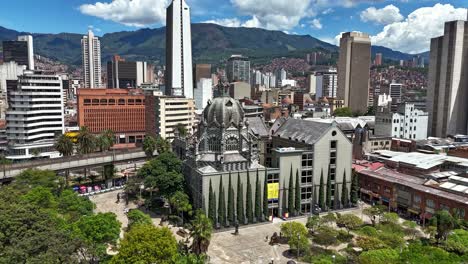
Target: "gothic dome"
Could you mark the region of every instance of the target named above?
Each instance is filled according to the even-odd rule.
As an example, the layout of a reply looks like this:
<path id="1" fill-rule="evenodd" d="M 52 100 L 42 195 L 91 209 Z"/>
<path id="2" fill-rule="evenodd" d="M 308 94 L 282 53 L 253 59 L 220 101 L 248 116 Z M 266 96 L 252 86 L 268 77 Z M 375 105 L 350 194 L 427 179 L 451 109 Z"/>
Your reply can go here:
<path id="1" fill-rule="evenodd" d="M 207 107 L 205 107 L 203 114 L 203 122 L 205 126 L 210 126 L 212 125 L 228 127 L 233 126 L 237 127 L 244 122 L 244 112 L 242 107 L 238 101 L 230 97 L 224 96 L 226 97 L 218 97 L 213 99 L 213 101 L 209 102 Z"/>

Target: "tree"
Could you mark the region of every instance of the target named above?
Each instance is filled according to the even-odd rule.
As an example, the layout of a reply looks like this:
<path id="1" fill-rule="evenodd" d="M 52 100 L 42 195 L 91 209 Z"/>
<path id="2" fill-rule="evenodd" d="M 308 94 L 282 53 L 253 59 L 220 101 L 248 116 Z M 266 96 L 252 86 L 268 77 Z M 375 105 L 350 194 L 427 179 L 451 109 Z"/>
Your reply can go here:
<path id="1" fill-rule="evenodd" d="M 464 255 L 468 254 L 468 231 L 463 229 L 456 229 L 448 235 L 447 240 L 443 242 L 443 246 L 447 251 L 454 252 L 460 255 Z"/>
<path id="2" fill-rule="evenodd" d="M 349 196 L 346 182 L 347 182 L 346 172 L 344 172 L 342 187 L 341 198 L 341 202 L 344 208 L 349 206 Z"/>
<path id="3" fill-rule="evenodd" d="M 247 219 L 249 223 L 253 223 L 253 215 L 252 196 L 252 188 L 250 182 L 250 178 L 249 171 L 247 171 L 247 184 L 246 203 L 246 213 Z"/>
<path id="4" fill-rule="evenodd" d="M 80 127 L 79 133 L 77 137 L 77 142 L 78 152 L 81 154 L 88 154 L 94 152 L 96 148 L 96 139 L 94 135 L 90 132 L 86 126 L 81 126 L 83 127 Z"/>
<path id="5" fill-rule="evenodd" d="M 321 175 L 319 189 L 319 196 L 318 201 L 319 199 L 319 205 L 322 210 L 326 209 L 325 208 L 325 198 L 324 184 L 323 171 L 322 169 Z"/>
<path id="6" fill-rule="evenodd" d="M 353 214 L 345 214 L 341 215 L 337 218 L 336 223 L 339 226 L 343 226 L 347 231 L 349 235 L 350 231 L 350 230 L 354 230 L 362 225 L 363 225 L 363 221 L 357 216 Z"/>
<path id="7" fill-rule="evenodd" d="M 156 149 L 158 152 L 160 154 L 171 151 L 171 146 L 170 142 L 166 139 L 163 138 L 159 136 L 156 139 Z"/>
<path id="8" fill-rule="evenodd" d="M 373 226 L 375 226 L 376 222 L 376 218 L 377 216 L 379 217 L 387 210 L 385 206 L 377 205 L 363 209 L 363 214 L 369 217 L 371 221 Z"/>
<path id="9" fill-rule="evenodd" d="M 283 223 L 281 226 L 281 232 L 288 240 L 288 244 L 292 250 L 293 249 L 303 251 L 307 249 L 309 245 L 308 234 L 307 230 L 303 224 L 296 222 L 286 222 L 288 223 Z"/>
<path id="10" fill-rule="evenodd" d="M 353 171 L 351 182 L 351 187 L 350 200 L 352 204 L 356 204 L 358 200 L 358 192 L 359 188 L 358 179 L 358 175 Z"/>
<path id="11" fill-rule="evenodd" d="M 143 144 L 143 149 L 147 157 L 149 158 L 153 157 L 153 155 L 156 150 L 156 146 L 157 142 L 155 138 L 151 136 L 148 135 L 144 137 Z"/>
<path id="12" fill-rule="evenodd" d="M 129 230 L 133 228 L 138 225 L 153 225 L 152 218 L 151 220 L 150 216 L 142 212 L 141 210 L 137 209 L 133 209 L 129 211 L 127 215 L 128 221 L 128 228 Z"/>
<path id="13" fill-rule="evenodd" d="M 33 204 L 41 208 L 46 209 L 53 209 L 57 208 L 57 202 L 55 197 L 52 193 L 50 189 L 43 187 L 36 187 L 21 197 L 28 203 Z"/>
<path id="14" fill-rule="evenodd" d="M 241 181 L 240 173 L 238 173 L 237 190 L 237 198 L 236 205 L 237 219 L 239 223 L 240 224 L 244 224 L 245 218 L 244 211 L 243 192 L 243 187 Z"/>
<path id="15" fill-rule="evenodd" d="M 114 145 L 114 141 L 115 137 L 114 132 L 110 130 L 105 130 L 101 132 L 101 133 L 96 139 L 96 143 L 101 152 L 106 151 L 107 151 Z"/>
<path id="16" fill-rule="evenodd" d="M 408 220 L 403 222 L 403 226 L 405 226 L 406 227 L 405 232 L 411 239 L 414 239 L 418 233 L 417 227 L 418 225 L 413 221 L 408 221 Z"/>
<path id="17" fill-rule="evenodd" d="M 256 180 L 255 201 L 255 213 L 256 221 L 258 222 L 263 221 L 262 214 L 262 205 L 261 196 L 262 198 L 261 192 L 261 188 L 259 178 L 258 170 L 257 169 Z"/>
<path id="18" fill-rule="evenodd" d="M 267 220 L 268 218 L 269 213 L 268 204 L 268 179 L 267 170 L 265 170 L 264 181 L 263 199 L 263 211 L 264 219 Z"/>
<path id="19" fill-rule="evenodd" d="M 78 220 L 81 216 L 85 216 L 92 215 L 95 207 L 94 203 L 89 200 L 88 198 L 80 196 L 75 192 L 71 190 L 64 190 L 60 195 L 57 200 L 58 203 L 57 208 L 59 213 L 65 216 L 65 219 L 70 220 L 68 221 L 74 222 Z"/>
<path id="20" fill-rule="evenodd" d="M 232 226 L 235 222 L 234 199 L 234 192 L 231 179 L 231 172 L 229 172 L 229 176 L 228 193 L 228 220 Z"/>
<path id="21" fill-rule="evenodd" d="M 379 239 L 375 237 L 365 236 L 361 236 L 356 238 L 356 245 L 366 251 L 370 250 L 374 250 L 379 249 L 386 248 L 387 246 L 384 242 Z"/>
<path id="22" fill-rule="evenodd" d="M 440 210 L 442 211 L 437 211 L 430 220 L 431 224 L 437 228 L 437 233 L 436 238 L 440 241 L 444 241 L 447 239 L 447 235 L 451 232 L 450 231 L 454 229 L 456 225 L 456 219 L 452 217 L 452 216 L 449 212 L 445 210 Z"/>
<path id="23" fill-rule="evenodd" d="M 54 146 L 57 151 L 63 156 L 71 156 L 73 153 L 74 148 L 73 143 L 70 137 L 69 137 L 64 134 L 62 134 L 57 140 L 57 141 Z"/>
<path id="24" fill-rule="evenodd" d="M 192 206 L 190 203 L 189 198 L 187 194 L 181 191 L 176 191 L 169 199 L 169 201 L 171 205 L 175 210 L 178 214 L 182 213 L 182 220 L 184 217 L 184 213 L 188 213 L 190 216 L 192 212 Z"/>
<path id="25" fill-rule="evenodd" d="M 450 253 L 440 248 L 426 245 L 420 242 L 413 242 L 415 243 L 410 243 L 408 247 L 403 249 L 400 255 L 401 255 L 399 263 L 416 263 L 427 264 L 438 263 L 442 264 L 461 263 L 466 263 L 466 253 L 464 256 L 465 259 L 456 255 L 457 254 Z"/>
<path id="26" fill-rule="evenodd" d="M 326 197 L 325 196 L 326 202 L 326 206 L 327 210 L 330 210 L 331 208 L 331 202 L 332 204 L 331 195 L 331 177 L 330 170 L 329 170 L 327 178 Z"/>
<path id="27" fill-rule="evenodd" d="M 119 237 L 121 224 L 117 219 L 115 213 L 100 213 L 93 215 L 81 217 L 78 221 L 74 223 L 72 228 L 74 236 L 82 240 L 87 247 L 83 254 L 91 257 L 92 262 L 106 255 L 106 249 L 108 244 L 115 244 Z"/>
<path id="28" fill-rule="evenodd" d="M 55 172 L 48 170 L 27 169 L 16 176 L 14 181 L 11 186 L 16 190 L 22 192 L 26 192 L 31 189 L 38 187 L 43 187 L 48 189 L 57 194 L 60 190 L 60 183 L 59 179 L 55 173 Z"/>
<path id="29" fill-rule="evenodd" d="M 284 180 L 283 182 L 282 199 L 282 203 L 281 201 L 282 206 L 282 210 L 283 216 L 287 211 L 288 213 L 287 204 L 287 197 L 286 184 Z"/>
<path id="30" fill-rule="evenodd" d="M 176 125 L 177 132 L 178 132 L 180 137 L 186 137 L 188 133 L 186 126 L 183 124 L 180 123 Z"/>
<path id="31" fill-rule="evenodd" d="M 208 216 L 212 223 L 215 224 L 216 222 L 216 206 L 215 195 L 213 191 L 211 178 L 210 180 L 209 189 L 209 199 L 208 204 L 209 202 Z"/>
<path id="32" fill-rule="evenodd" d="M 293 216 L 295 214 L 294 205 L 295 205 L 294 200 L 294 184 L 293 177 L 292 164 L 291 166 L 290 175 L 288 185 L 289 183 L 288 192 L 288 211 L 290 215 L 291 216 Z"/>
<path id="33" fill-rule="evenodd" d="M 335 210 L 341 209 L 340 208 L 340 197 L 338 188 L 338 184 L 336 182 L 334 185 L 334 194 L 333 205 Z"/>
<path id="34" fill-rule="evenodd" d="M 367 111 L 365 114 L 365 116 L 375 116 L 375 110 L 374 106 L 368 106 Z"/>
<path id="35" fill-rule="evenodd" d="M 328 213 L 327 215 L 323 216 L 320 218 L 320 222 L 321 224 L 330 225 L 336 222 L 337 218 L 334 213 Z"/>
<path id="36" fill-rule="evenodd" d="M 306 227 L 313 232 L 315 232 L 315 230 L 320 224 L 320 217 L 317 215 L 311 215 L 313 216 L 309 216 L 307 220 Z"/>
<path id="37" fill-rule="evenodd" d="M 399 254 L 397 250 L 393 249 L 376 249 L 378 250 L 373 250 L 365 252 L 362 253 L 359 257 L 359 263 L 366 264 L 379 264 L 383 263 L 394 264 L 400 263 L 399 260 Z"/>
<path id="38" fill-rule="evenodd" d="M 126 233 L 118 248 L 119 253 L 112 258 L 110 262 L 112 264 L 141 263 L 173 264 L 177 256 L 177 242 L 171 231 L 166 227 L 159 228 L 152 225 L 135 225 L 130 231 Z"/>
<path id="39" fill-rule="evenodd" d="M 295 210 L 298 215 L 301 211 L 301 194 L 300 183 L 299 174 L 299 170 L 296 171 L 295 196 Z"/>
<path id="40" fill-rule="evenodd" d="M 207 252 L 209 246 L 212 233 L 212 223 L 210 219 L 206 217 L 206 216 L 202 211 L 198 211 L 195 218 L 192 222 L 192 230 L 190 235 L 193 240 L 191 248 L 194 253 L 198 255 L 203 254 Z"/>
<path id="41" fill-rule="evenodd" d="M 226 207 L 225 200 L 224 187 L 222 181 L 222 176 L 220 180 L 219 190 L 219 194 L 218 211 L 218 221 L 220 225 L 226 226 Z"/>
<path id="42" fill-rule="evenodd" d="M 398 214 L 390 212 L 385 212 L 387 213 L 383 213 L 381 221 L 385 223 L 396 224 L 398 224 L 399 218 Z"/>
<path id="43" fill-rule="evenodd" d="M 314 235 L 314 242 L 327 248 L 332 245 L 336 244 L 337 242 L 337 235 L 338 233 L 332 228 L 326 226 L 322 226 L 317 229 L 318 233 Z"/>
<path id="44" fill-rule="evenodd" d="M 337 108 L 334 112 L 334 116 L 339 117 L 352 117 L 353 115 L 352 110 L 350 108 L 346 107 L 341 107 L 343 108 Z"/>

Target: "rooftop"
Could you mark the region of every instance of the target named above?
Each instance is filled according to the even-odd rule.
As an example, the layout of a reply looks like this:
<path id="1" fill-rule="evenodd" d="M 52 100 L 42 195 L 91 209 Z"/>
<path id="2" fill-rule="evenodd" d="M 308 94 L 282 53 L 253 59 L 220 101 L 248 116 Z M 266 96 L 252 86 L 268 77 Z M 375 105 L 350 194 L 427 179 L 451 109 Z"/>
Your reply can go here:
<path id="1" fill-rule="evenodd" d="M 313 144 L 322 137 L 323 134 L 331 127 L 337 125 L 334 123 L 322 123 L 299 119 L 294 119 L 290 118 L 280 120 L 280 127 L 274 132 L 273 137 L 279 137 L 297 141 L 308 144 Z"/>
<path id="2" fill-rule="evenodd" d="M 427 154 L 416 152 L 412 152 L 408 153 L 391 151 L 387 150 L 378 150 L 373 153 L 378 155 L 385 160 L 411 165 L 417 168 L 426 170 L 444 164 L 442 163 L 448 162 L 455 163 L 460 166 L 468 167 L 468 159 L 451 156 L 442 155 L 436 154 Z"/>

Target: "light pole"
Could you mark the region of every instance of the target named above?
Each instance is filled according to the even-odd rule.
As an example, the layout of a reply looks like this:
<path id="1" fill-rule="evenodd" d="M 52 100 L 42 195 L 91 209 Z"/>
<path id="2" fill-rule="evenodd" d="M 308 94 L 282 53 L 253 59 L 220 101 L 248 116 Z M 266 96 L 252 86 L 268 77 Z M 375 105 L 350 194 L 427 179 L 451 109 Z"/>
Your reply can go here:
<path id="1" fill-rule="evenodd" d="M 335 264 L 336 256 L 334 255 L 332 255 L 333 263 Z"/>

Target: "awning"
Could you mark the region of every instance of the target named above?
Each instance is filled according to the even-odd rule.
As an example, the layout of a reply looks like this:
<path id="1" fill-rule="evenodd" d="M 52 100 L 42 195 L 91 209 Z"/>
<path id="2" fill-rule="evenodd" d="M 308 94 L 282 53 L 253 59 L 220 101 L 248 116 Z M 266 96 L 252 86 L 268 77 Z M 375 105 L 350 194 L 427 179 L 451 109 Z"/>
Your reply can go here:
<path id="1" fill-rule="evenodd" d="M 369 190 L 362 188 L 360 190 L 361 193 L 364 193 L 376 198 L 379 198 L 380 196 L 380 195 L 373 192 Z"/>
<path id="2" fill-rule="evenodd" d="M 389 202 L 390 198 L 384 197 L 382 195 L 381 200 L 385 202 Z"/>
<path id="3" fill-rule="evenodd" d="M 413 214 L 419 215 L 420 214 L 419 210 L 408 208 L 407 211 Z"/>

